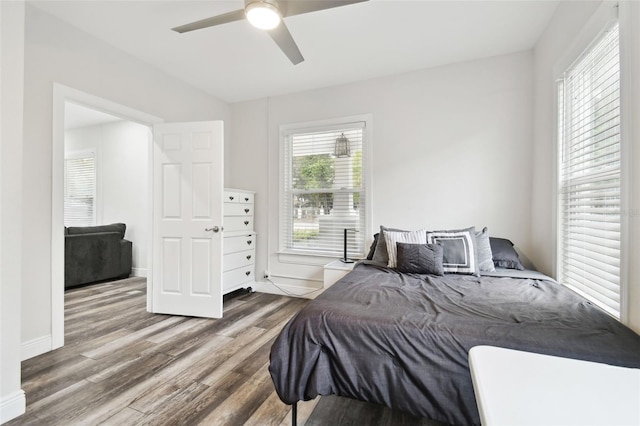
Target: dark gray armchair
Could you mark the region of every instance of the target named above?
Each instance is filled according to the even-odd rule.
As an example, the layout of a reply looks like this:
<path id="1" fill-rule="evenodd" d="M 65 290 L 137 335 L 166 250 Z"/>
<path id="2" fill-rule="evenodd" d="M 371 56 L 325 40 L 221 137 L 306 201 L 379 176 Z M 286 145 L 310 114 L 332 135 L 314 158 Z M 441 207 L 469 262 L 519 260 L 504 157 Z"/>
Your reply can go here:
<path id="1" fill-rule="evenodd" d="M 65 289 L 76 286 L 111 279 L 125 278 L 130 275 L 132 264 L 132 242 L 123 238 L 127 227 L 123 222 L 109 225 L 82 227 L 65 227 Z"/>

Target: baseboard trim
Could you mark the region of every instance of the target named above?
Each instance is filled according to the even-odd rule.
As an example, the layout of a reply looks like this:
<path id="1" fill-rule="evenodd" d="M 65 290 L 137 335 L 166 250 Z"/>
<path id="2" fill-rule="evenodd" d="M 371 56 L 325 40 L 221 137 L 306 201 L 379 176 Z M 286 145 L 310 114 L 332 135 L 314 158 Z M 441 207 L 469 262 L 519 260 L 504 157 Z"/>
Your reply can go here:
<path id="1" fill-rule="evenodd" d="M 52 335 L 47 335 L 49 336 L 44 336 L 22 343 L 21 348 L 21 362 L 41 354 L 48 352 L 52 350 Z"/>
<path id="2" fill-rule="evenodd" d="M 131 275 L 135 277 L 147 277 L 147 268 L 132 268 L 132 270 Z"/>
<path id="3" fill-rule="evenodd" d="M 281 295 L 312 299 L 323 292 L 325 288 L 316 288 L 286 284 L 282 284 L 278 283 L 277 286 L 273 283 L 266 281 L 256 281 L 253 286 L 253 290 L 258 292 Z"/>
<path id="4" fill-rule="evenodd" d="M 19 390 L 19 391 L 7 396 L 0 399 L 0 425 L 24 414 L 26 410 L 26 399 L 24 390 Z"/>

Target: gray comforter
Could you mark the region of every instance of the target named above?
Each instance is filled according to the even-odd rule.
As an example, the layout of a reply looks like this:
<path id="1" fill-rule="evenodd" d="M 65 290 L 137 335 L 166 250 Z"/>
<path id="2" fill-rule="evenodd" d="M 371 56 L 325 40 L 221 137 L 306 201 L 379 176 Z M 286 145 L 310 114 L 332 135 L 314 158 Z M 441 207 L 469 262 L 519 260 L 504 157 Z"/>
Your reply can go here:
<path id="1" fill-rule="evenodd" d="M 312 399 L 319 395 L 337 395 L 381 404 L 419 416 L 452 424 L 480 424 L 468 363 L 468 351 L 475 345 L 490 345 L 630 367 L 640 368 L 640 336 L 574 293 L 554 282 L 540 279 L 451 275 L 439 277 L 398 273 L 390 269 L 359 264 L 355 269 L 299 312 L 284 328 L 272 347 L 269 368 L 278 395 L 287 404 Z"/>

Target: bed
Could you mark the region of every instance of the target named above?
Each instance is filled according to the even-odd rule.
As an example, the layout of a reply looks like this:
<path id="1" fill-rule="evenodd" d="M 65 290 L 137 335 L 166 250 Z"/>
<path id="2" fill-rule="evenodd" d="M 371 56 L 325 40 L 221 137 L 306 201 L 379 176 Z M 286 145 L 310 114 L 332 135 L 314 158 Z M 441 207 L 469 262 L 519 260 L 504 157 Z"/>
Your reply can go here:
<path id="1" fill-rule="evenodd" d="M 476 345 L 489 345 L 629 367 L 640 368 L 640 336 L 567 288 L 534 271 L 500 270 L 481 276 L 450 274 L 439 276 L 405 273 L 383 266 L 360 263 L 354 269 L 299 312 L 284 328 L 272 346 L 269 369 L 277 392 L 283 403 L 295 405 L 298 401 L 309 400 L 321 395 L 336 395 L 375 403 L 448 424 L 480 424 L 468 363 L 468 351 Z"/>

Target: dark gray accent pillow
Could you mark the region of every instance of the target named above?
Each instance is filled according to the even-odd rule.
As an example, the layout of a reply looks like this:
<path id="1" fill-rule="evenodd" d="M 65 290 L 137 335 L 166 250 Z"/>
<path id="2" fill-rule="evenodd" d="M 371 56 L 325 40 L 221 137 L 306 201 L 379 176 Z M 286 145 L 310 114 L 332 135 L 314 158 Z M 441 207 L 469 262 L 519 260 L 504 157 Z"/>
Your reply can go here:
<path id="1" fill-rule="evenodd" d="M 67 229 L 68 235 L 83 234 L 97 233 L 104 232 L 116 232 L 120 233 L 120 238 L 124 238 L 125 233 L 126 229 L 126 224 L 122 223 L 115 223 L 108 225 L 93 226 L 79 227 L 68 227 Z"/>
<path id="2" fill-rule="evenodd" d="M 366 258 L 368 260 L 372 260 L 375 252 L 378 241 L 379 235 L 381 234 L 377 233 L 373 235 L 373 241 L 370 247 L 369 253 L 368 254 Z"/>
<path id="3" fill-rule="evenodd" d="M 491 247 L 489 239 L 488 228 L 484 227 L 481 231 L 476 232 L 475 236 L 476 236 L 477 251 L 478 263 L 479 270 L 482 272 L 495 272 Z"/>
<path id="4" fill-rule="evenodd" d="M 373 256 L 372 261 L 382 263 L 387 266 L 389 260 L 388 253 L 386 245 L 386 239 L 384 236 L 384 231 L 403 232 L 409 232 L 401 229 L 393 228 L 389 228 L 384 226 L 380 226 L 380 232 L 375 251 Z"/>
<path id="5" fill-rule="evenodd" d="M 523 270 L 525 269 L 522 265 L 513 244 L 510 240 L 501 238 L 490 237 L 490 244 L 495 267 L 500 268 Z"/>
<path id="6" fill-rule="evenodd" d="M 396 269 L 400 272 L 405 273 L 428 274 L 441 276 L 444 275 L 443 260 L 443 247 L 437 244 L 415 244 L 398 242 L 396 245 L 397 251 L 397 265 Z"/>

